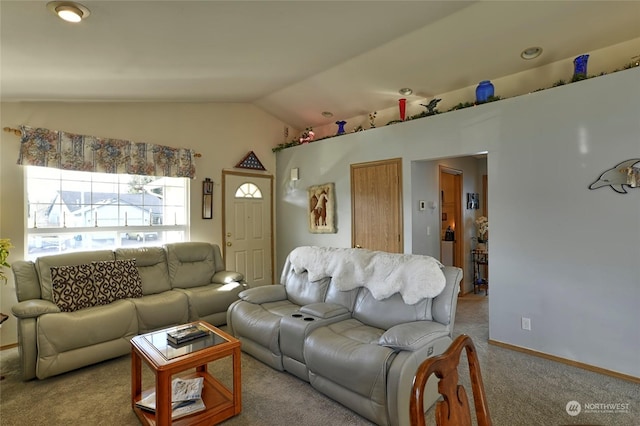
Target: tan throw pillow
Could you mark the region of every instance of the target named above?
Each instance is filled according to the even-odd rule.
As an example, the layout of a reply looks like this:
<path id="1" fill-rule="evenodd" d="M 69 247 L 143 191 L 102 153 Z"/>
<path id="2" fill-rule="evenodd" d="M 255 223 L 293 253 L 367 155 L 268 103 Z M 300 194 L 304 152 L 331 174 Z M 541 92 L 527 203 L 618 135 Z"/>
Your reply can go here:
<path id="1" fill-rule="evenodd" d="M 128 259 L 126 260 L 102 261 L 92 262 L 91 266 L 92 270 L 93 279 L 96 289 L 98 304 L 104 305 L 119 299 L 142 297 L 142 285 L 135 259 Z"/>
<path id="2" fill-rule="evenodd" d="M 63 312 L 70 312 L 96 305 L 97 299 L 93 282 L 91 276 L 91 267 L 87 264 L 52 267 L 50 268 L 52 279 L 52 293 L 54 302 Z"/>

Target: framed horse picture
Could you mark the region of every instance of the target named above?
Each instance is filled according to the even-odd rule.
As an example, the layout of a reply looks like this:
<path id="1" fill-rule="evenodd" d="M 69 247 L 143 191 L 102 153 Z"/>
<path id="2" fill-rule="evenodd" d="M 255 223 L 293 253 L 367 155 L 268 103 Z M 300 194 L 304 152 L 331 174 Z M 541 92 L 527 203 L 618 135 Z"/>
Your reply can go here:
<path id="1" fill-rule="evenodd" d="M 322 185 L 310 186 L 308 190 L 309 211 L 308 209 L 309 232 L 314 233 L 336 233 L 335 219 L 335 192 L 334 183 L 327 183 Z"/>

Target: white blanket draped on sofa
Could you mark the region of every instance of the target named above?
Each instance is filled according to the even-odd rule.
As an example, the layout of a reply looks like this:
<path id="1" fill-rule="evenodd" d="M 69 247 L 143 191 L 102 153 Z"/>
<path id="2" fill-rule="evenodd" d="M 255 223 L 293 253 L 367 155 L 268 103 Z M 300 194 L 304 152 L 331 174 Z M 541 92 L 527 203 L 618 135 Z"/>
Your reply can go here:
<path id="1" fill-rule="evenodd" d="M 385 299 L 396 293 L 400 293 L 405 303 L 414 304 L 425 298 L 434 298 L 444 289 L 446 280 L 441 268 L 442 264 L 432 257 L 419 255 L 405 254 L 397 254 L 361 249 L 318 247 L 304 246 L 294 249 L 290 254 L 290 261 L 296 273 L 308 272 L 310 281 L 315 281 L 331 275 L 338 289 L 345 291 L 362 286 L 367 287 L 375 299 L 380 300 Z"/>

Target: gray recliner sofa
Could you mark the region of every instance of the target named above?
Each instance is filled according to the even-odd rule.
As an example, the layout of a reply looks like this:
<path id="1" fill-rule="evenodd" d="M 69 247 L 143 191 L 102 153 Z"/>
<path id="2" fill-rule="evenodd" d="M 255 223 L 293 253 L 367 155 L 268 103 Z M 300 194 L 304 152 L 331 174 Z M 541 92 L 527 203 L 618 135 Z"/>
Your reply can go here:
<path id="1" fill-rule="evenodd" d="M 227 315 L 228 330 L 242 342 L 242 350 L 275 369 L 288 372 L 308 382 L 319 391 L 379 425 L 409 425 L 409 402 L 413 378 L 420 363 L 427 358 L 443 353 L 451 343 L 459 285 L 463 275 L 460 268 L 443 266 L 430 257 L 372 252 L 360 249 L 341 249 L 302 247 L 292 251 L 285 262 L 280 284 L 253 288 L 241 292 L 239 300 L 230 305 Z M 421 272 L 414 265 L 424 266 L 428 262 L 435 263 L 442 277 L 442 288 L 425 291 L 432 296 L 408 299 L 405 285 L 421 290 L 430 285 L 420 278 Z M 424 408 L 430 407 L 437 398 L 437 379 L 433 376 L 428 385 Z M 382 263 L 382 278 L 375 270 Z M 366 280 L 376 280 L 378 285 L 373 286 Z M 317 269 L 316 263 L 325 263 L 324 267 Z M 388 293 L 380 295 L 381 286 Z"/>
<path id="2" fill-rule="evenodd" d="M 23 379 L 44 378 L 130 353 L 131 349 L 129 341 L 135 335 L 200 319 L 215 325 L 226 323 L 226 311 L 230 304 L 238 299 L 238 294 L 246 288 L 242 274 L 225 270 L 218 245 L 202 242 L 170 243 L 162 247 L 151 247 L 67 253 L 40 257 L 34 261 L 16 261 L 12 263 L 18 303 L 11 308 L 18 321 L 18 341 Z"/>

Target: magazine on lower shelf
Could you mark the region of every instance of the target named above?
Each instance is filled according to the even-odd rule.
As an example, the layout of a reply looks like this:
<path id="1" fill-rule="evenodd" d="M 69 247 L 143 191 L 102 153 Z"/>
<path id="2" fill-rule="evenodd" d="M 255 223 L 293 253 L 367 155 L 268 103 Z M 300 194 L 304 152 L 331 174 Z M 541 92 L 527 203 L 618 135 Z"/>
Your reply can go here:
<path id="1" fill-rule="evenodd" d="M 203 382 L 203 378 L 200 377 L 192 379 L 183 379 L 177 378 L 172 381 L 172 420 L 189 415 L 199 411 L 205 410 L 205 405 L 201 397 Z M 151 391 L 135 404 L 140 409 L 154 413 L 156 412 L 156 391 Z"/>

